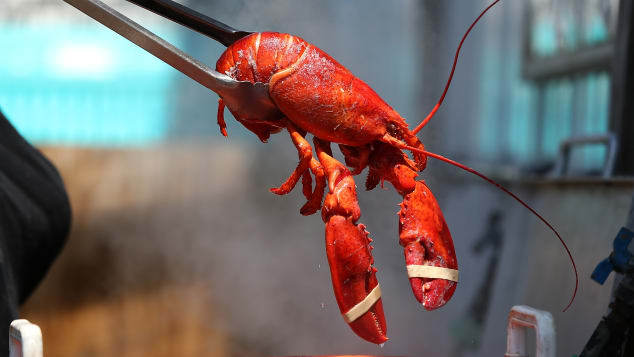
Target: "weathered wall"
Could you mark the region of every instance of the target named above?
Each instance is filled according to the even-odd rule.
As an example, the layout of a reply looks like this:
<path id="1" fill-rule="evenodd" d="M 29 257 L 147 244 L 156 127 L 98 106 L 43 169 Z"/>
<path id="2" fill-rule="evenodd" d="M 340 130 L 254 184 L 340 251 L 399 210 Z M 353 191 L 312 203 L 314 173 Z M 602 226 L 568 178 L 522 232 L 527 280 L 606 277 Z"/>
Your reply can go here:
<path id="1" fill-rule="evenodd" d="M 248 353 L 267 355 L 356 353 L 406 355 L 447 355 L 462 350 L 465 356 L 501 355 L 504 350 L 506 317 L 511 306 L 525 304 L 554 313 L 561 356 L 579 352 L 605 310 L 610 289 L 591 282 L 588 277 L 595 264 L 609 253 L 611 241 L 624 221 L 634 184 L 538 185 L 514 185 L 514 189 L 558 228 L 577 259 L 581 285 L 575 303 L 567 314 L 559 312 L 567 302 L 574 283 L 569 262 L 556 238 L 535 218 L 510 198 L 468 176 L 446 174 L 441 167 L 427 182 L 438 197 L 453 235 L 461 271 L 461 281 L 452 301 L 439 311 L 423 312 L 411 295 L 397 238 L 397 194 L 391 189 L 360 193 L 363 219 L 375 240 L 375 255 L 391 340 L 382 348 L 360 341 L 340 318 L 332 293 L 323 244 L 323 224 L 318 216 L 302 217 L 297 211 L 303 199 L 298 191 L 279 198 L 266 189 L 279 183 L 295 161 L 294 153 L 282 152 L 276 157 L 245 151 L 243 146 L 202 144 L 161 147 L 142 150 L 45 149 L 46 154 L 58 165 L 67 183 L 74 209 L 73 231 L 65 250 L 43 284 L 25 306 L 22 314 L 42 326 L 48 356 L 75 355 L 169 355 L 184 348 L 182 355 L 237 355 Z M 487 217 L 492 210 L 501 210 L 503 242 L 497 276 L 491 287 L 490 305 L 484 324 L 471 330 L 462 328 L 472 322 L 468 311 L 484 282 L 491 249 L 476 255 L 471 248 L 488 228 Z M 457 348 L 466 335 L 473 346 Z"/>
<path id="2" fill-rule="evenodd" d="M 576 261 L 579 272 L 579 288 L 575 302 L 567 312 L 561 311 L 574 287 L 574 283 L 570 265 L 566 260 L 560 245 L 551 234 L 535 221 L 526 228 L 527 238 L 533 241 L 526 253 L 526 266 L 521 275 L 526 282 L 521 287 L 520 303 L 548 310 L 554 315 L 558 336 L 558 355 L 567 356 L 580 353 L 600 320 L 607 311 L 614 275 L 602 286 L 591 280 L 590 275 L 598 263 L 609 255 L 612 250 L 612 242 L 621 227 L 625 224 L 634 191 L 634 181 L 618 183 L 557 185 L 557 184 L 536 185 L 535 204 L 558 228 L 565 239 Z"/>

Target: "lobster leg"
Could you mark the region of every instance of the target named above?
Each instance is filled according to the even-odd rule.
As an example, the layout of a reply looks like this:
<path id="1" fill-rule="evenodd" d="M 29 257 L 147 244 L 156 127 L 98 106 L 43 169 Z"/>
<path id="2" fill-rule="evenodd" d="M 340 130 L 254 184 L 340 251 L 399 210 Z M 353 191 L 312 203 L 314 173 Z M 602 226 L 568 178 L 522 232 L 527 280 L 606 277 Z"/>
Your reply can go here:
<path id="1" fill-rule="evenodd" d="M 282 195 L 288 194 L 295 186 L 306 170 L 308 170 L 312 156 L 312 150 L 310 145 L 304 137 L 290 121 L 288 121 L 286 126 L 292 141 L 296 148 L 297 149 L 300 161 L 294 171 L 282 185 L 278 188 L 271 188 L 270 191 L 275 194 Z"/>
<path id="2" fill-rule="evenodd" d="M 415 297 L 425 309 L 432 310 L 443 306 L 452 296 L 456 288 L 458 278 L 457 261 L 451 236 L 441 211 L 434 196 L 424 182 L 416 180 L 417 173 L 415 169 L 416 164 L 410 162 L 406 155 L 393 146 L 383 144 L 378 146 L 371 159 L 370 171 L 366 187 L 371 190 L 381 180 L 388 180 L 403 197 L 399 214 L 399 244 L 404 247 L 404 252 L 410 284 Z"/>
<path id="3" fill-rule="evenodd" d="M 224 102 L 222 98 L 219 98 L 218 103 L 217 121 L 221 132 L 223 136 L 227 137 L 228 136 L 226 128 L 226 124 L 224 118 L 224 111 L 225 107 Z"/>
<path id="4" fill-rule="evenodd" d="M 309 200 L 312 194 L 312 178 L 309 171 L 307 170 L 303 172 L 302 179 L 302 192 L 306 199 Z"/>
<path id="5" fill-rule="evenodd" d="M 280 132 L 283 127 L 280 127 L 280 122 L 271 121 L 247 120 L 233 114 L 237 121 L 250 131 L 257 135 L 262 142 L 266 142 L 271 135 Z M 221 97 L 218 103 L 217 120 L 221 132 L 225 137 L 227 136 L 226 125 L 224 118 L 224 112 L 225 104 Z"/>
<path id="6" fill-rule="evenodd" d="M 320 207 L 325 185 L 325 180 L 322 168 L 318 161 L 313 158 L 311 146 L 303 135 L 290 121 L 286 121 L 286 126 L 293 143 L 297 149 L 300 160 L 296 168 L 286 181 L 278 188 L 271 188 L 270 191 L 275 194 L 282 195 L 289 193 L 295 186 L 301 177 L 303 188 L 303 193 L 307 199 L 306 204 L 300 209 L 300 213 L 304 215 L 310 215 L 316 212 Z M 311 186 L 312 186 L 309 170 L 316 176 L 316 185 L 315 189 L 311 194 Z"/>
<path id="7" fill-rule="evenodd" d="M 362 172 L 364 168 L 368 165 L 369 157 L 372 150 L 367 146 L 361 147 L 357 147 L 340 144 L 339 146 L 341 151 L 344 156 L 345 161 L 347 166 L 351 168 L 353 176 L 358 174 Z"/>
<path id="8" fill-rule="evenodd" d="M 361 214 L 356 195 L 355 183 L 349 170 L 341 163 L 332 157 L 330 150 L 330 144 L 315 138 L 314 142 L 319 160 L 323 167 L 328 178 L 329 188 L 322 209 L 322 218 L 326 224 L 326 250 L 332 278 L 334 294 L 344 319 L 356 334 L 369 341 L 378 344 L 387 341 L 385 320 L 382 304 L 379 285 L 375 274 L 377 269 L 372 266 L 373 260 L 371 253 L 370 239 L 364 225 L 356 223 Z"/>
<path id="9" fill-rule="evenodd" d="M 309 198 L 307 194 L 310 190 L 310 185 L 307 186 L 306 180 L 304 180 L 304 193 L 307 198 L 306 204 L 299 210 L 302 215 L 310 215 L 316 212 L 321 207 L 321 203 L 324 193 L 326 182 L 324 170 L 318 160 L 312 157 L 309 166 L 311 171 L 315 176 L 315 188 Z M 308 176 L 309 178 L 311 177 L 306 170 L 304 177 Z"/>

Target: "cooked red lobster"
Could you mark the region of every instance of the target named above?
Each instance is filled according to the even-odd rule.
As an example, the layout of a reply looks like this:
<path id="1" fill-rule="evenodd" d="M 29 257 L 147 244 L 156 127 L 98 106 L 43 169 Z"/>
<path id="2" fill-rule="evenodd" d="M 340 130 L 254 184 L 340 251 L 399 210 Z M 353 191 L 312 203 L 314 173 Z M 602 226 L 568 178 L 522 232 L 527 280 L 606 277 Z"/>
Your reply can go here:
<path id="1" fill-rule="evenodd" d="M 299 163 L 288 179 L 272 192 L 282 195 L 290 192 L 301 179 L 307 202 L 299 211 L 304 215 L 314 214 L 321 207 L 322 218 L 326 225 L 326 248 L 336 300 L 343 316 L 354 332 L 368 341 L 379 344 L 387 340 L 381 293 L 373 265 L 371 240 L 363 224 L 357 223 L 361 215 L 353 176 L 369 167 L 365 188 L 370 190 L 384 181 L 389 181 L 403 198 L 399 213 L 399 244 L 403 246 L 408 275 L 414 295 L 424 308 L 430 310 L 443 306 L 453 295 L 458 281 L 458 266 L 451 235 L 435 198 L 423 180 L 417 180 L 418 172 L 425 169 L 427 155 L 453 162 L 426 151 L 416 134 L 421 126 L 412 132 L 403 118 L 376 94 L 373 90 L 325 52 L 296 36 L 271 32 L 250 34 L 232 44 L 217 61 L 216 70 L 240 81 L 268 83 L 270 97 L 284 116 L 273 120 L 241 117 L 229 107 L 237 120 L 265 142 L 271 134 L 286 129 L 298 152 Z M 348 168 L 333 157 L 330 143 L 338 143 Z M 227 135 L 224 119 L 224 103 L 219 99 L 218 122 L 223 135 Z M 307 133 L 312 133 L 316 159 L 310 144 L 305 137 Z M 442 99 L 423 124 L 429 121 Z M 322 204 L 326 183 L 328 191 Z M 412 151 L 411 159 L 403 150 Z M 454 162 L 467 170 L 474 171 Z"/>

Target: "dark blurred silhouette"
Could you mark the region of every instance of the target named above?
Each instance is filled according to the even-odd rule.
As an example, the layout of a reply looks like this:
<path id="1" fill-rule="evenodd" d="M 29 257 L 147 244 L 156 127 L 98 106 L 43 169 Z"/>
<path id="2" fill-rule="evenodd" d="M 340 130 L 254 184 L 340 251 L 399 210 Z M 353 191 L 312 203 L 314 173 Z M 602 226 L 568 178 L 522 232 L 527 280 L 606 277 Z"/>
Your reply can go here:
<path id="1" fill-rule="evenodd" d="M 10 322 L 18 317 L 19 305 L 25 301 L 43 277 L 63 246 L 70 227 L 71 209 L 62 180 L 54 166 L 36 149 L 26 142 L 12 126 L 4 115 L 0 111 L 0 305 L 2 342 L 0 349 L 8 356 L 8 332 Z"/>
<path id="2" fill-rule="evenodd" d="M 484 328 L 491 299 L 491 295 L 494 285 L 500 256 L 503 246 L 503 241 L 504 235 L 501 227 L 503 216 L 502 212 L 498 210 L 492 210 L 489 214 L 485 232 L 479 238 L 477 242 L 473 245 L 472 250 L 475 254 L 479 255 L 486 249 L 490 247 L 492 252 L 491 253 L 484 278 L 472 300 L 467 310 L 465 317 L 455 323 L 452 329 L 453 334 L 456 338 L 456 341 L 452 356 L 457 357 L 461 356 L 465 351 L 478 349 L 480 345 L 482 332 Z"/>

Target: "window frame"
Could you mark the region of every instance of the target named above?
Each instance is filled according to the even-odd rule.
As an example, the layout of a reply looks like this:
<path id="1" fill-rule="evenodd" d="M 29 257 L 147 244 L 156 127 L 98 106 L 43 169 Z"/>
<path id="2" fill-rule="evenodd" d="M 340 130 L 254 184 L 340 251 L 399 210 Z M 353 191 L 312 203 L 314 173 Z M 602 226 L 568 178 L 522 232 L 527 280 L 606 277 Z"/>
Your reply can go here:
<path id="1" fill-rule="evenodd" d="M 532 56 L 531 47 L 531 22 L 533 15 L 532 2 L 524 2 L 524 32 L 522 48 L 522 77 L 534 83 L 538 94 L 537 107 L 538 117 L 537 130 L 541 133 L 544 119 L 544 90 L 546 83 L 551 80 L 567 77 L 572 78 L 592 72 L 609 72 L 611 80 L 607 135 L 615 135 L 618 144 L 614 160 L 614 170 L 612 175 L 627 176 L 634 176 L 634 140 L 630 140 L 634 132 L 634 100 L 627 100 L 634 97 L 634 39 L 634 2 L 627 0 L 620 0 L 614 37 L 604 42 L 592 45 L 587 45 L 571 51 L 564 51 L 548 57 L 538 58 Z M 536 138 L 539 144 L 543 139 L 541 134 Z"/>
<path id="2" fill-rule="evenodd" d="M 611 73 L 612 77 L 609 122 L 609 128 L 617 137 L 619 144 L 615 164 L 615 174 L 623 176 L 634 176 L 634 142 L 632 138 L 634 131 L 634 96 L 634 2 L 629 0 L 620 0 L 614 51 L 611 67 Z"/>

